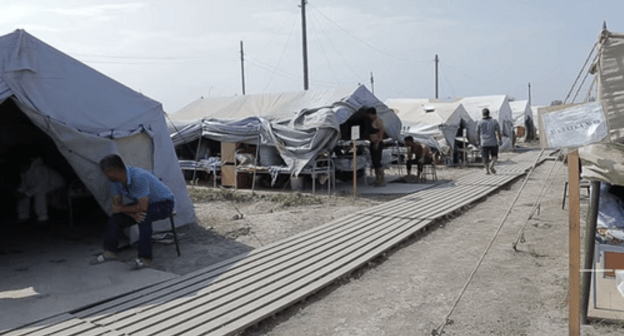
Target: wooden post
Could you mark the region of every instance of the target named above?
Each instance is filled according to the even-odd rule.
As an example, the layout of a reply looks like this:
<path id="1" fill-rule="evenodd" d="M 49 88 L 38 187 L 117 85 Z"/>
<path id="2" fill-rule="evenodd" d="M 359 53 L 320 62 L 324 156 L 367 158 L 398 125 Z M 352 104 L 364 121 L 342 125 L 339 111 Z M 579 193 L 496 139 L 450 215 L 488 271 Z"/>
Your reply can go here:
<path id="1" fill-rule="evenodd" d="M 352 140 L 353 148 L 353 194 L 354 198 L 356 198 L 357 192 L 357 152 L 356 139 Z"/>
<path id="2" fill-rule="evenodd" d="M 592 277 L 592 273 L 589 271 L 593 269 L 594 260 L 595 238 L 596 229 L 599 206 L 600 182 L 594 182 L 591 183 L 590 196 L 590 207 L 588 217 L 586 222 L 585 237 L 585 242 L 584 246 L 585 252 L 585 256 L 581 299 L 581 324 L 588 324 L 587 317 Z"/>
<path id="3" fill-rule="evenodd" d="M 581 296 L 580 279 L 581 249 L 580 226 L 580 193 L 579 156 L 578 151 L 576 150 L 568 154 L 568 165 L 569 173 L 568 177 L 569 183 L 569 335 L 580 336 L 580 314 Z"/>

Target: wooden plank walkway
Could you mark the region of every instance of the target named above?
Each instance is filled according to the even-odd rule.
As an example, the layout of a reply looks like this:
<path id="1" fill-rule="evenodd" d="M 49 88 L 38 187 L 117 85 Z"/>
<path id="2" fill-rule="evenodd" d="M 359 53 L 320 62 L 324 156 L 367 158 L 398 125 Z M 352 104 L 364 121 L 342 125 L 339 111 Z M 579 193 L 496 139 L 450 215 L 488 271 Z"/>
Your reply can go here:
<path id="1" fill-rule="evenodd" d="M 513 164 L 501 166 L 501 173 L 487 176 L 482 172 L 467 175 L 454 183 L 447 183 L 370 208 L 294 236 L 186 275 L 109 300 L 85 309 L 37 323 L 37 327 L 23 328 L 0 335 L 7 336 L 103 336 L 132 335 L 145 336 L 168 335 L 228 335 L 241 330 L 301 300 L 353 271 L 412 235 L 424 229 L 434 221 L 484 197 L 524 174 L 534 161 L 538 151 L 515 156 Z"/>

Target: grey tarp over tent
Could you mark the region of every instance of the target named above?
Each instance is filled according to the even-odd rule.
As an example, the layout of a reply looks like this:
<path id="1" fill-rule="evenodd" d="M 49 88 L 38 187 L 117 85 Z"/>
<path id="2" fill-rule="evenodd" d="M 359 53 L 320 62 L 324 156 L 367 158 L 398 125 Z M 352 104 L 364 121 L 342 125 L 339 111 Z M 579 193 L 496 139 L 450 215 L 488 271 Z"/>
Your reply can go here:
<path id="1" fill-rule="evenodd" d="M 117 153 L 130 165 L 149 169 L 171 189 L 176 198 L 177 224 L 181 225 L 195 221 L 194 212 L 167 128 L 161 104 L 124 86 L 37 39 L 23 30 L 18 30 L 10 34 L 0 37 L 0 102 L 10 98 L 31 121 L 49 136 L 103 209 L 110 214 L 110 206 L 112 202 L 108 180 L 99 169 L 99 160 L 108 154 Z M 163 221 L 154 225 L 155 230 L 166 228 L 167 223 Z"/>
<path id="2" fill-rule="evenodd" d="M 176 127 L 186 125 L 183 129 L 178 128 L 171 136 L 175 146 L 198 139 L 200 135 L 217 141 L 234 142 L 254 142 L 260 137 L 262 145 L 276 147 L 291 172 L 296 175 L 321 151 L 333 148 L 339 139 L 340 125 L 345 122 L 362 106 L 375 106 L 379 116 L 384 122 L 386 134 L 393 139 L 400 140 L 401 121 L 386 105 L 380 102 L 365 86 L 361 85 L 355 88 L 345 88 L 287 93 L 253 95 L 219 98 L 209 99 L 200 99 L 170 116 L 172 123 L 177 123 Z"/>

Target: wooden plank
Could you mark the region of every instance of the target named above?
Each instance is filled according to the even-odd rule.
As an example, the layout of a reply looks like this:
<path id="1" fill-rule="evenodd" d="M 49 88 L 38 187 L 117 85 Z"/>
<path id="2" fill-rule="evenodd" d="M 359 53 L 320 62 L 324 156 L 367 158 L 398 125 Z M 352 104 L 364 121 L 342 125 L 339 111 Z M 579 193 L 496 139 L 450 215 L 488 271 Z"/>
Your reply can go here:
<path id="1" fill-rule="evenodd" d="M 72 325 L 81 322 L 75 319 L 71 314 L 65 313 L 31 323 L 15 328 L 11 330 L 7 330 L 0 332 L 0 335 L 5 336 L 20 336 L 31 335 L 36 331 L 51 327 L 51 326 L 63 323 L 67 323 L 66 326 Z"/>
<path id="2" fill-rule="evenodd" d="M 274 266 L 255 274 L 251 277 L 239 279 L 233 278 L 226 282 L 207 284 L 205 293 L 185 300 L 167 303 L 157 308 L 133 316 L 129 318 L 111 325 L 114 329 L 133 334 L 141 329 L 156 330 L 177 323 L 179 315 L 183 314 L 187 316 L 193 310 L 200 313 L 220 309 L 225 305 L 240 301 L 245 302 L 250 300 L 250 295 L 261 293 L 264 287 L 270 287 L 288 283 L 291 279 L 303 276 L 323 263 L 331 263 L 334 258 L 342 253 L 347 253 L 352 246 L 365 242 L 385 232 L 392 232 L 399 224 L 409 222 L 405 220 L 395 219 L 386 221 L 382 224 L 372 225 L 368 228 L 363 228 L 360 233 L 344 237 L 335 241 L 329 241 L 325 244 L 320 244 L 317 248 L 297 256 L 292 256 L 287 260 L 276 260 Z M 163 316 L 167 317 L 166 321 Z"/>
<path id="3" fill-rule="evenodd" d="M 223 327 L 216 329 L 205 335 L 215 336 L 220 335 L 228 335 L 241 330 L 257 322 L 299 300 L 323 288 L 345 274 L 347 274 L 356 269 L 375 257 L 391 248 L 413 234 L 418 232 L 431 223 L 428 221 L 421 221 L 405 231 L 375 248 L 330 273 L 324 275 L 312 282 L 274 301 L 247 314 L 238 314 L 239 318 L 230 318 L 226 316 L 222 319 L 213 324 Z M 199 329 L 189 336 L 196 335 L 208 328 L 204 327 Z M 317 272 L 322 274 L 322 271 Z"/>
<path id="4" fill-rule="evenodd" d="M 313 272 L 306 272 L 297 278 L 292 278 L 279 284 L 280 290 L 276 290 L 265 293 L 261 292 L 253 293 L 254 297 L 248 300 L 244 297 L 235 302 L 230 302 L 227 306 L 214 310 L 205 310 L 199 309 L 191 319 L 187 316 L 185 321 L 169 329 L 164 329 L 156 325 L 152 329 L 143 331 L 133 334 L 138 336 L 167 335 L 183 334 L 188 336 L 199 335 L 212 331 L 240 317 L 256 311 L 275 301 L 301 289 L 317 281 L 324 276 L 338 270 L 371 251 L 398 236 L 403 237 L 402 233 L 418 225 L 422 221 L 404 221 L 401 225 L 394 228 L 390 228 L 356 243 L 347 250 L 337 252 L 332 263 L 319 265 Z M 309 295 L 310 289 L 304 291 L 305 295 Z M 338 276 L 342 276 L 347 273 L 341 271 Z M 257 300 L 258 295 L 262 300 Z M 286 304 L 293 303 L 287 301 Z"/>
<path id="5" fill-rule="evenodd" d="M 305 241 L 280 254 L 274 254 L 271 259 L 257 259 L 252 263 L 248 263 L 243 267 L 234 268 L 225 272 L 215 272 L 210 276 L 191 284 L 184 283 L 164 289 L 160 292 L 151 294 L 136 300 L 130 301 L 123 305 L 116 307 L 115 313 L 102 316 L 93 317 L 91 321 L 104 325 L 120 320 L 128 316 L 132 315 L 152 309 L 158 309 L 156 303 L 167 302 L 177 299 L 177 303 L 185 302 L 179 297 L 185 297 L 201 295 L 203 293 L 195 293 L 211 285 L 211 291 L 224 287 L 227 283 L 233 279 L 242 279 L 249 278 L 253 280 L 259 277 L 266 272 L 270 272 L 272 267 L 288 261 L 297 255 L 302 253 L 306 253 L 322 246 L 327 245 L 327 240 L 337 240 L 359 231 L 369 229 L 369 226 L 374 226 L 378 220 L 374 218 L 368 218 L 362 217 L 363 220 L 355 223 L 339 232 L 331 232 L 330 234 Z M 260 268 L 259 272 L 254 269 Z"/>
<path id="6" fill-rule="evenodd" d="M 498 188 L 495 187 L 489 187 L 481 189 L 480 191 L 474 193 L 465 199 L 461 200 L 458 200 L 458 202 L 452 203 L 440 208 L 431 209 L 427 212 L 421 213 L 419 218 L 424 219 L 435 219 L 460 209 L 465 206 L 485 197 Z M 410 218 L 416 219 L 416 216 Z"/>
<path id="7" fill-rule="evenodd" d="M 581 255 L 580 216 L 580 177 L 579 164 L 580 166 L 578 151 L 576 150 L 568 154 L 569 184 L 569 335 L 580 336 L 580 310 L 581 298 L 580 277 Z"/>
<path id="8" fill-rule="evenodd" d="M 119 305 L 128 302 L 141 298 L 152 293 L 178 285 L 186 286 L 193 281 L 200 281 L 217 273 L 222 273 L 226 270 L 230 270 L 234 265 L 241 266 L 256 261 L 257 259 L 264 258 L 273 253 L 284 252 L 292 248 L 303 241 L 313 241 L 324 235 L 331 234 L 337 230 L 341 230 L 352 225 L 357 225 L 359 217 L 356 213 L 318 227 L 265 246 L 260 249 L 253 250 L 248 254 L 244 254 L 231 258 L 208 267 L 158 284 L 132 293 L 128 295 L 123 295 L 114 299 L 92 307 L 75 312 L 74 315 L 78 317 L 91 317 L 97 314 L 106 314 L 107 311 L 115 311 Z"/>
<path id="9" fill-rule="evenodd" d="M 451 192 L 438 195 L 422 201 L 421 203 L 416 204 L 411 208 L 407 208 L 401 211 L 395 211 L 392 217 L 407 218 L 414 219 L 419 217 L 418 213 L 428 211 L 431 209 L 435 209 L 450 203 L 451 205 L 456 200 L 461 200 L 477 192 L 484 187 L 476 186 L 458 186 Z"/>

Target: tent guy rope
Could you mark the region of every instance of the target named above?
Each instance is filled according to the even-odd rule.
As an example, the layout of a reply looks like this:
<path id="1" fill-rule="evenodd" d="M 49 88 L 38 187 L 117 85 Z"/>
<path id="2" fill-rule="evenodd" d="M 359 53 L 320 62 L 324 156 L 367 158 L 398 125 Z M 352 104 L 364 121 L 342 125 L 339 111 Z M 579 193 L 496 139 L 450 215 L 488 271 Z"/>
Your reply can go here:
<path id="1" fill-rule="evenodd" d="M 450 317 L 464 294 L 490 249 L 492 245 L 518 200 L 531 176 L 531 175 L 544 151 L 544 149 L 542 149 L 529 170 L 521 187 L 514 199 L 511 203 L 506 213 L 485 249 L 471 274 L 465 284 L 460 293 L 441 324 L 437 328 L 432 330 L 431 335 L 435 336 L 438 335 L 442 335 L 445 326 L 451 323 Z"/>

